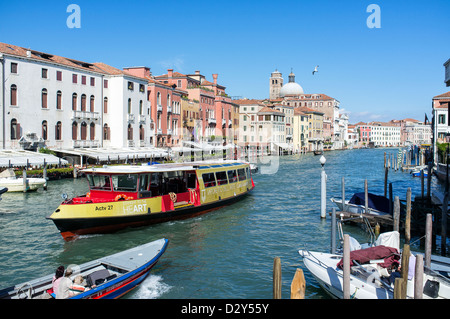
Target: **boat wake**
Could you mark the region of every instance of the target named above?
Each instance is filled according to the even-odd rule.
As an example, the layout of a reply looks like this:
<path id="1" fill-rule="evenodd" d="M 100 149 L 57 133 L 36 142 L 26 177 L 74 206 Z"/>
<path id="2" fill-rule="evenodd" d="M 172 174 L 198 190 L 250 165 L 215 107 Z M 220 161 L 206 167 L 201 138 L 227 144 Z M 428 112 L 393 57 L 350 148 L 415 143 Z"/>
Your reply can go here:
<path id="1" fill-rule="evenodd" d="M 165 293 L 169 291 L 172 287 L 167 284 L 163 282 L 162 276 L 150 274 L 145 280 L 139 287 L 136 293 L 132 297 L 136 299 L 157 299 Z"/>

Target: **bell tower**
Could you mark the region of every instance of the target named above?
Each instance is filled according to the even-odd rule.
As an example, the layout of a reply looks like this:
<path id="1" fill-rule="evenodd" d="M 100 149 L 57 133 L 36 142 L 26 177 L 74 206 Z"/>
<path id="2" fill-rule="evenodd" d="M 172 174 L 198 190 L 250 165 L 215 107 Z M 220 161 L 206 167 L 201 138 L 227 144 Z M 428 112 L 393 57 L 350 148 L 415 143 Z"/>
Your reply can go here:
<path id="1" fill-rule="evenodd" d="M 283 81 L 282 74 L 277 70 L 275 70 L 275 71 L 271 73 L 270 82 L 270 91 L 269 98 L 272 99 L 276 99 L 280 97 L 280 91 L 283 85 Z"/>

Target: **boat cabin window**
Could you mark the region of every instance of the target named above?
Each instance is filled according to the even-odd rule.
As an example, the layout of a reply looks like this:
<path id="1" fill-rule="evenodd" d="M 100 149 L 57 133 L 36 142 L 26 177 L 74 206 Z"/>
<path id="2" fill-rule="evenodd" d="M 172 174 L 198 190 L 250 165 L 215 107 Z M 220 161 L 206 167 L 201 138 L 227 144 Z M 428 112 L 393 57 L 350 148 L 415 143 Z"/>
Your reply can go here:
<path id="1" fill-rule="evenodd" d="M 139 182 L 139 191 L 144 191 L 148 190 L 148 189 L 150 182 L 150 175 L 146 175 L 148 174 L 144 175 L 140 175 Z"/>
<path id="2" fill-rule="evenodd" d="M 138 175 L 136 174 L 125 174 L 121 175 L 112 175 L 113 190 L 116 191 L 136 192 L 137 187 Z"/>
<path id="3" fill-rule="evenodd" d="M 239 182 L 240 181 L 242 181 L 246 179 L 246 175 L 245 170 L 243 167 L 242 169 L 238 169 Z"/>
<path id="4" fill-rule="evenodd" d="M 88 174 L 87 177 L 89 184 L 90 189 L 93 190 L 106 190 L 110 191 L 111 189 L 110 176 L 108 175 L 96 175 Z"/>
<path id="5" fill-rule="evenodd" d="M 229 183 L 233 183 L 237 182 L 237 175 L 235 170 L 230 170 L 227 172 L 228 176 Z"/>
<path id="6" fill-rule="evenodd" d="M 187 173 L 187 188 L 194 189 L 196 189 L 197 186 L 196 183 L 197 178 L 195 172 L 189 173 L 191 172 Z"/>
<path id="7" fill-rule="evenodd" d="M 251 172 L 249 168 L 250 167 L 246 167 L 246 171 L 247 179 L 250 179 L 251 177 Z"/>
<path id="8" fill-rule="evenodd" d="M 228 184 L 227 177 L 227 175 L 225 171 L 221 172 L 215 172 L 218 185 L 221 185 Z"/>
<path id="9" fill-rule="evenodd" d="M 203 173 L 202 176 L 205 188 L 212 187 L 216 186 L 215 174 L 213 173 Z"/>

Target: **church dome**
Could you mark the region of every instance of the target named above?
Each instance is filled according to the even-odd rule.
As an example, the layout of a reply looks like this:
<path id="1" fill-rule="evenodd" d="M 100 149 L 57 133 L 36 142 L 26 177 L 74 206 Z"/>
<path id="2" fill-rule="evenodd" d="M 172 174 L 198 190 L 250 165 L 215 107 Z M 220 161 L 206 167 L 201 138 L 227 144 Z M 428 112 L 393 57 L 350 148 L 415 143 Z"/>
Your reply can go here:
<path id="1" fill-rule="evenodd" d="M 295 81 L 295 74 L 291 72 L 289 75 L 289 83 L 288 83 L 284 85 L 283 86 L 280 91 L 280 96 L 283 97 L 290 95 L 297 95 L 304 94 L 303 88 L 297 83 Z"/>

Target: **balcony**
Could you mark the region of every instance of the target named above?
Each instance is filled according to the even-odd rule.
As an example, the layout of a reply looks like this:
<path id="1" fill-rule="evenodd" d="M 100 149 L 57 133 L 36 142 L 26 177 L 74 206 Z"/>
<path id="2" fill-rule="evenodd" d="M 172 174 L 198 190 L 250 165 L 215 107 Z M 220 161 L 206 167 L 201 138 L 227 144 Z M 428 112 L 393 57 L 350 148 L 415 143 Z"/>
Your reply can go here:
<path id="1" fill-rule="evenodd" d="M 163 109 L 162 105 L 159 105 L 158 103 L 157 108 L 157 112 L 162 112 L 163 110 Z"/>
<path id="2" fill-rule="evenodd" d="M 127 147 L 134 147 L 135 146 L 135 142 L 132 140 L 127 140 Z"/>
<path id="3" fill-rule="evenodd" d="M 73 148 L 96 148 L 100 146 L 99 141 L 97 140 L 73 140 L 72 143 Z"/>
<path id="4" fill-rule="evenodd" d="M 100 115 L 98 112 L 80 111 L 72 111 L 72 120 L 91 120 L 98 121 L 100 117 Z"/>
<path id="5" fill-rule="evenodd" d="M 141 124 L 145 124 L 146 122 L 146 116 L 144 115 L 139 115 L 139 123 Z"/>
<path id="6" fill-rule="evenodd" d="M 207 119 L 207 120 L 209 124 L 214 124 L 215 126 L 216 122 L 216 119 L 212 118 L 211 118 Z"/>
<path id="7" fill-rule="evenodd" d="M 157 134 L 158 135 L 162 135 L 162 129 L 158 129 L 156 130 Z"/>
<path id="8" fill-rule="evenodd" d="M 134 123 L 135 119 L 135 118 L 134 114 L 127 114 L 127 119 L 128 123 Z"/>
<path id="9" fill-rule="evenodd" d="M 173 134 L 173 130 L 171 129 L 167 129 L 167 135 L 172 135 Z"/>
<path id="10" fill-rule="evenodd" d="M 167 111 L 168 113 L 172 113 L 172 106 L 170 105 L 167 106 Z"/>

